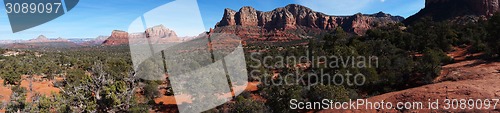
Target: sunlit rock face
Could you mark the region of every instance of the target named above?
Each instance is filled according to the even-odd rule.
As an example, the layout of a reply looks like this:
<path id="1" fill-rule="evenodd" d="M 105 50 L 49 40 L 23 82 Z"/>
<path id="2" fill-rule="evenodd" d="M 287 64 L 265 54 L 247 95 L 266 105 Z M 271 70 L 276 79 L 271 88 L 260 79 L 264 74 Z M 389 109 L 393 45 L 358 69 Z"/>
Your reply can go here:
<path id="1" fill-rule="evenodd" d="M 296 35 L 290 36 L 286 33 L 280 31 L 300 30 L 304 31 L 331 30 L 341 27 L 345 30 L 360 35 L 364 34 L 367 30 L 379 25 L 384 25 L 390 23 L 396 23 L 401 21 L 405 18 L 398 16 L 393 16 L 382 12 L 368 15 L 366 14 L 357 14 L 350 16 L 331 16 L 320 12 L 316 12 L 311 9 L 300 5 L 292 4 L 266 12 L 260 11 L 248 6 L 243 7 L 238 11 L 230 9 L 225 9 L 224 14 L 221 21 L 216 24 L 215 32 L 232 33 L 236 34 L 242 37 L 244 40 L 250 38 L 259 38 L 251 35 L 272 33 L 270 36 L 287 37 L 292 40 L 296 38 L 301 38 Z"/>

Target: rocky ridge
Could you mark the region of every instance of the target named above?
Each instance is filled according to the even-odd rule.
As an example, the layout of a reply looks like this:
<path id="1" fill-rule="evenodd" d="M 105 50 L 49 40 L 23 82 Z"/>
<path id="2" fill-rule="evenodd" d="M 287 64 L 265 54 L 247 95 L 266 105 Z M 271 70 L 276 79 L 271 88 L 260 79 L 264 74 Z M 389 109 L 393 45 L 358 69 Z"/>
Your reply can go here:
<path id="1" fill-rule="evenodd" d="M 71 47 L 75 47 L 79 46 L 79 45 L 71 41 L 60 37 L 55 39 L 47 38 L 46 36 L 42 35 L 41 35 L 37 37 L 38 38 L 27 40 L 6 40 L 0 41 L 0 47 L 4 48 L 17 49 L 37 48 L 58 48 Z"/>
<path id="2" fill-rule="evenodd" d="M 45 35 L 41 35 L 37 37 L 37 38 L 29 40 L 25 42 L 22 43 L 41 43 L 56 42 L 70 42 L 69 40 L 61 38 L 61 37 L 54 39 L 50 39 L 44 36 Z"/>
<path id="3" fill-rule="evenodd" d="M 104 45 L 110 46 L 115 45 L 128 44 L 128 34 L 129 36 L 128 32 L 118 30 L 114 30 L 113 32 L 112 30 L 111 36 L 103 42 L 103 46 Z"/>
<path id="4" fill-rule="evenodd" d="M 276 38 L 285 37 L 292 40 L 301 38 L 300 35 L 286 33 L 286 31 L 301 31 L 303 35 L 305 32 L 332 30 L 341 27 L 346 31 L 354 33 L 362 36 L 367 30 L 380 25 L 385 25 L 391 23 L 396 23 L 401 21 L 405 18 L 398 16 L 394 16 L 381 12 L 369 15 L 360 13 L 350 16 L 335 16 L 327 15 L 323 13 L 314 11 L 307 7 L 295 4 L 291 4 L 284 7 L 279 8 L 266 12 L 260 11 L 248 6 L 243 7 L 238 11 L 230 9 L 225 9 L 224 14 L 221 21 L 216 24 L 214 32 L 233 33 L 244 37 L 241 38 L 253 38 L 258 40 L 259 37 L 272 37 Z M 250 35 L 264 34 L 264 36 L 252 36 Z"/>

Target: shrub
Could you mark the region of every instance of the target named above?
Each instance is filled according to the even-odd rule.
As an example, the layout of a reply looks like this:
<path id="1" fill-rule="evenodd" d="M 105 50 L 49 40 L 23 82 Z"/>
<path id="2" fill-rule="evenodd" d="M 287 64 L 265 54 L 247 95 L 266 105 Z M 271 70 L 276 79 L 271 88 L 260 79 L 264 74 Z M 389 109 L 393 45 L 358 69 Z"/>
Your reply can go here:
<path id="1" fill-rule="evenodd" d="M 267 106 L 265 106 L 265 103 L 261 102 L 251 99 L 246 99 L 242 96 L 238 96 L 236 102 L 232 105 L 231 112 L 236 113 L 260 113 L 269 112 L 267 108 Z"/>
<path id="2" fill-rule="evenodd" d="M 312 87 L 308 93 L 308 98 L 312 101 L 316 102 L 320 102 L 324 99 L 330 99 L 335 101 L 336 102 L 342 102 L 347 101 L 348 97 L 349 99 L 348 92 L 343 86 L 327 85 L 320 84 Z"/>

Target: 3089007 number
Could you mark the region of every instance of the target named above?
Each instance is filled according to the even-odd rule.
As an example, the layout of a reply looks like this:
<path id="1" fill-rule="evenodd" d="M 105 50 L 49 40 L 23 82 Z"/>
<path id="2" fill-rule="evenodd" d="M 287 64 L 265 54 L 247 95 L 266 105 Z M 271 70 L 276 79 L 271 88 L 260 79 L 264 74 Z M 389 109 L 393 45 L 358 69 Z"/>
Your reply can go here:
<path id="1" fill-rule="evenodd" d="M 13 13 L 21 13 L 25 14 L 30 13 L 32 14 L 37 13 L 58 13 L 62 3 L 7 3 L 5 4 L 6 10 L 6 11 L 8 14 Z"/>

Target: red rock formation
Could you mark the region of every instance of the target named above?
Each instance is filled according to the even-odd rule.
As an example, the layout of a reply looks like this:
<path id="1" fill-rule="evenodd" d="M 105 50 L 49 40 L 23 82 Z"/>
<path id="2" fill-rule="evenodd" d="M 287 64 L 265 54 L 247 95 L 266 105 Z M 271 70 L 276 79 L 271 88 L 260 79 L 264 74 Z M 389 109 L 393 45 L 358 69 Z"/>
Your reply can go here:
<path id="1" fill-rule="evenodd" d="M 146 29 L 145 34 L 146 34 L 148 38 L 159 39 L 156 41 L 160 41 L 157 43 L 164 42 L 180 42 L 181 40 L 176 34 L 175 32 L 167 28 L 162 25 L 158 25 L 151 28 Z"/>
<path id="2" fill-rule="evenodd" d="M 406 19 L 404 23 L 410 24 L 419 19 L 425 17 L 431 17 L 435 20 L 439 21 L 446 20 L 460 19 L 462 17 L 466 16 L 483 17 L 487 17 L 491 16 L 495 13 L 500 11 L 499 0 L 426 0 L 425 7 L 420 11 L 416 14 Z"/>
<path id="3" fill-rule="evenodd" d="M 182 42 L 182 39 L 179 38 L 174 31 L 164 27 L 163 25 L 159 25 L 146 29 L 144 33 L 130 33 L 130 34 L 124 31 L 121 31 L 117 30 L 113 31 L 111 35 L 108 39 L 103 42 L 103 45 L 107 46 L 111 46 L 122 45 L 132 43 L 150 43 L 148 42 L 136 42 L 139 41 L 147 41 L 145 40 L 140 40 L 140 38 L 148 38 L 151 43 L 161 43 L 178 42 Z M 133 39 L 134 39 L 134 40 L 128 40 L 130 39 L 128 38 Z"/>
<path id="4" fill-rule="evenodd" d="M 110 46 L 117 45 L 128 44 L 129 40 L 128 42 L 128 33 L 124 31 L 116 30 L 114 30 L 109 38 L 103 42 L 103 45 Z"/>
<path id="5" fill-rule="evenodd" d="M 240 36 L 245 40 L 273 40 L 285 38 L 291 40 L 300 39 L 307 36 L 306 34 L 310 32 L 317 32 L 331 30 L 335 29 L 340 26 L 346 31 L 355 33 L 359 35 L 364 35 L 365 31 L 372 28 L 377 25 L 382 25 L 390 23 L 396 23 L 402 21 L 404 18 L 397 16 L 393 16 L 381 12 L 376 14 L 370 15 L 358 14 L 351 16 L 332 16 L 317 12 L 300 5 L 292 4 L 285 7 L 275 9 L 271 11 L 267 12 L 258 11 L 251 7 L 243 7 L 237 12 L 230 9 L 225 9 L 222 20 L 216 24 L 215 32 L 234 33 Z M 296 33 L 289 33 L 294 32 Z"/>

